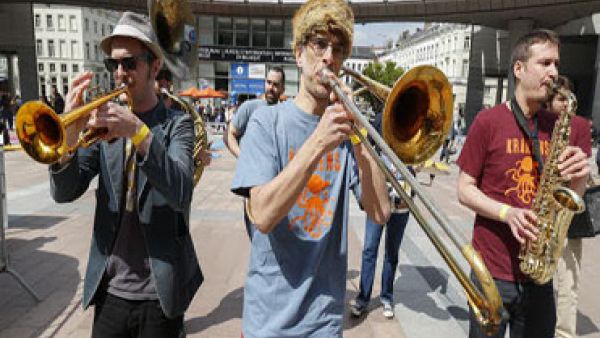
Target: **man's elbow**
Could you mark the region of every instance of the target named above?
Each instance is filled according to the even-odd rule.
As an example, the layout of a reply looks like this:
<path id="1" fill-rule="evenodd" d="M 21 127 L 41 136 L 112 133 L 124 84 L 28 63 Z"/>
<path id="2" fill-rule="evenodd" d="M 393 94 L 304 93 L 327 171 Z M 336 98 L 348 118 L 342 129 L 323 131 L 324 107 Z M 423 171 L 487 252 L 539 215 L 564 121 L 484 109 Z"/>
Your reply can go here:
<path id="1" fill-rule="evenodd" d="M 457 195 L 459 203 L 464 206 L 467 206 L 468 202 L 468 198 L 467 196 L 466 189 L 463 187 L 460 186 L 460 184 L 457 188 Z"/>

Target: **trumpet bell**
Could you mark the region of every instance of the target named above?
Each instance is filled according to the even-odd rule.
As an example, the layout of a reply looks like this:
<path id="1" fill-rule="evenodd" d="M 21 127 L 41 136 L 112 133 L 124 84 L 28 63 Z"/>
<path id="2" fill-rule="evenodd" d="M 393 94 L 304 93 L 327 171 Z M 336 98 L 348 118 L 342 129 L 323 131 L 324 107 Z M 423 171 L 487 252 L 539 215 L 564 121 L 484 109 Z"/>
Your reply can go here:
<path id="1" fill-rule="evenodd" d="M 406 73 L 395 83 L 386 100 L 382 118 L 382 129 L 383 137 L 395 154 L 405 163 L 411 165 L 421 163 L 433 156 L 443 143 L 447 136 L 452 125 L 453 111 L 453 101 L 452 88 L 445 75 L 438 68 L 431 66 L 418 66 Z"/>
<path id="2" fill-rule="evenodd" d="M 22 147 L 26 152 L 30 156 L 37 161 L 46 164 L 56 163 L 63 154 L 66 144 L 64 124 L 54 110 L 41 101 L 32 101 L 24 104 L 18 111 L 16 118 L 17 135 Z"/>

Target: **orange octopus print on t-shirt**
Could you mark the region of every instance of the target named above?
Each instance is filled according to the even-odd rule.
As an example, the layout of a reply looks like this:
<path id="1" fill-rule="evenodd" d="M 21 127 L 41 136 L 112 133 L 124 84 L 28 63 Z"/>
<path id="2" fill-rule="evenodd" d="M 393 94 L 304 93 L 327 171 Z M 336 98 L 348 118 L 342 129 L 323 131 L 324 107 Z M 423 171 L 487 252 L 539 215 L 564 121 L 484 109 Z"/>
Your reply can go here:
<path id="1" fill-rule="evenodd" d="M 303 190 L 297 199 L 292 212 L 294 216 L 290 219 L 289 226 L 290 231 L 299 231 L 315 239 L 321 238 L 331 225 L 333 218 L 333 211 L 334 199 L 330 193 L 335 179 L 340 171 L 340 157 L 339 150 L 334 150 L 327 153 L 322 157 Z M 290 161 L 294 155 L 294 150 L 289 150 L 288 155 Z"/>

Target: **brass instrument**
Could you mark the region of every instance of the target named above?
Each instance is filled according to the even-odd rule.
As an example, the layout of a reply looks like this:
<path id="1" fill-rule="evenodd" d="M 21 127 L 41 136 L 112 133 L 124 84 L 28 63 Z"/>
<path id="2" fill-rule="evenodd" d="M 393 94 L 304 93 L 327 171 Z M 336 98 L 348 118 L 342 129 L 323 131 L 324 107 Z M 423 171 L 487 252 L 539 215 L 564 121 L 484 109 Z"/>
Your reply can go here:
<path id="1" fill-rule="evenodd" d="M 558 166 L 558 159 L 560 155 L 569 144 L 571 118 L 575 115 L 577 107 L 577 99 L 573 93 L 560 87 L 560 86 L 552 82 L 549 89 L 559 95 L 564 96 L 568 101 L 568 109 L 561 113 L 555 124 L 551 139 L 549 153 L 545 162 L 540 182 L 532 208 L 537 217 L 537 225 L 539 232 L 535 241 L 528 240 L 521 246 L 519 255 L 521 271 L 526 274 L 537 284 L 544 284 L 551 280 L 556 270 L 558 261 L 562 253 L 569 226 L 574 215 L 585 210 L 584 200 L 575 192 L 565 186 L 566 182 L 562 180 Z"/>
<path id="2" fill-rule="evenodd" d="M 208 134 L 206 130 L 204 122 L 202 118 L 195 108 L 185 101 L 172 94 L 166 88 L 161 88 L 161 93 L 168 96 L 172 100 L 178 103 L 183 109 L 187 113 L 193 118 L 196 140 L 194 145 L 193 156 L 195 167 L 195 169 L 193 181 L 195 186 L 197 184 L 203 172 L 204 166 L 200 160 L 200 153 L 202 149 L 208 149 L 209 145 L 208 138 Z"/>
<path id="3" fill-rule="evenodd" d="M 468 302 L 484 332 L 489 335 L 496 332 L 504 316 L 502 300 L 495 284 L 479 253 L 463 239 L 459 241 L 458 236 L 449 227 L 451 223 L 446 215 L 438 211 L 431 199 L 423 190 L 404 163 L 415 164 L 428 159 L 442 144 L 452 123 L 453 100 L 451 86 L 443 73 L 434 66 L 420 66 L 414 68 L 400 78 L 391 89 L 349 69 L 342 69 L 347 74 L 354 77 L 374 94 L 385 102 L 382 120 L 383 139 L 340 88 L 337 78 L 331 77 L 327 69 L 321 79 L 330 85 L 346 107 L 367 131 L 370 136 L 403 176 L 414 192 L 466 259 L 481 285 L 481 291 L 477 288 L 458 264 L 445 245 L 432 229 L 412 198 L 401 186 L 370 144 L 354 124 L 353 130 L 376 161 L 389 182 L 408 205 L 413 215 L 464 288 Z"/>
<path id="4" fill-rule="evenodd" d="M 18 111 L 16 117 L 16 127 L 17 135 L 22 146 L 29 156 L 40 163 L 49 164 L 55 163 L 65 154 L 72 153 L 82 146 L 87 147 L 97 141 L 106 130 L 93 129 L 83 130 L 73 130 L 74 126 L 82 120 L 87 120 L 91 111 L 103 105 L 122 94 L 127 93 L 128 89 L 124 86 L 109 93 L 104 96 L 60 116 L 50 107 L 41 101 L 31 101 L 24 104 Z M 68 135 L 72 133 L 79 133 L 79 138 L 74 145 L 67 144 Z"/>
<path id="5" fill-rule="evenodd" d="M 197 44 L 195 38 L 194 20 L 186 0 L 148 0 L 150 21 L 165 55 L 165 63 L 167 67 L 177 78 L 182 79 L 189 75 L 196 74 L 195 70 L 197 63 Z M 200 150 L 209 148 L 208 136 L 202 116 L 187 102 L 172 94 L 166 89 L 162 88 L 161 93 L 166 95 L 172 100 L 178 103 L 194 120 L 195 140 L 193 155 L 195 170 L 193 180 L 195 186 L 203 173 L 204 165 L 200 160 Z"/>

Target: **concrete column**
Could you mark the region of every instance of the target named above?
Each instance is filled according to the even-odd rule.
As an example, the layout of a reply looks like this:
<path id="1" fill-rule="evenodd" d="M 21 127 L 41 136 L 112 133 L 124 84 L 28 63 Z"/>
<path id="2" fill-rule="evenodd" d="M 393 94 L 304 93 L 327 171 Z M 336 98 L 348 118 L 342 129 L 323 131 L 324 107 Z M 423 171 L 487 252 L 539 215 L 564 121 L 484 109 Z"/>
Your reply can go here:
<path id="1" fill-rule="evenodd" d="M 0 4 L 0 51 L 10 55 L 16 55 L 18 58 L 18 69 L 14 69 L 9 62 L 9 71 L 12 67 L 12 72 L 18 72 L 19 84 L 11 83 L 11 88 L 19 87 L 24 101 L 35 99 L 39 98 L 38 91 L 37 62 L 36 62 L 33 13 L 32 3 L 17 3 L 15 4 Z M 12 81 L 12 76 L 8 78 Z"/>
<path id="2" fill-rule="evenodd" d="M 521 19 L 515 19 L 510 21 L 508 25 L 509 52 L 507 61 L 508 77 L 508 82 L 507 99 L 509 100 L 513 98 L 514 90 L 514 82 L 513 71 L 511 65 L 510 55 L 512 54 L 512 49 L 514 45 L 520 37 L 532 30 L 534 25 L 534 20 L 529 18 L 525 18 Z"/>

